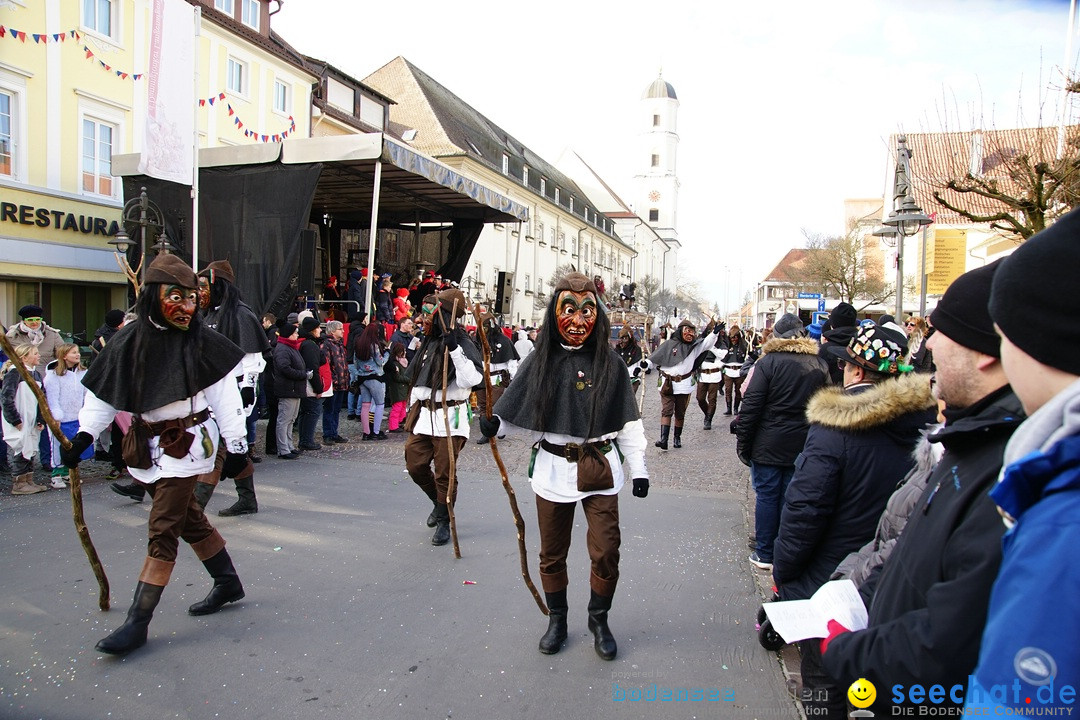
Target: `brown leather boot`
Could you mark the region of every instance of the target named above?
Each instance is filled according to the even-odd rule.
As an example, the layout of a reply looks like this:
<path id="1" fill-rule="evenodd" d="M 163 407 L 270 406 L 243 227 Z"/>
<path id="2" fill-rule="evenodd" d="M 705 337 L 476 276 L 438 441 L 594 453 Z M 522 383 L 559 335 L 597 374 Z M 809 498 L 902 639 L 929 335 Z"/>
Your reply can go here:
<path id="1" fill-rule="evenodd" d="M 47 486 L 38 485 L 33 482 L 33 473 L 25 473 L 14 478 L 11 493 L 13 495 L 26 495 L 41 492 L 48 490 Z"/>

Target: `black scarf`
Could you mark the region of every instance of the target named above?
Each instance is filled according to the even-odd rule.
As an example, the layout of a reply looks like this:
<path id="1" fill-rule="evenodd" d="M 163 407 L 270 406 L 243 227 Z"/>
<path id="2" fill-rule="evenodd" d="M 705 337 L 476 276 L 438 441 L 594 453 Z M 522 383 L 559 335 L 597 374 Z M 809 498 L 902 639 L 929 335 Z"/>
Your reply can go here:
<path id="1" fill-rule="evenodd" d="M 659 346 L 651 355 L 649 359 L 655 365 L 660 368 L 676 366 L 689 357 L 692 352 L 702 341 L 702 336 L 698 336 L 691 342 L 687 343 L 682 340 L 680 327 L 675 334 Z"/>
<path id="2" fill-rule="evenodd" d="M 530 353 L 522 363 L 514 380 L 495 404 L 493 411 L 503 419 L 519 427 L 536 431 L 556 433 L 583 438 L 596 437 L 621 430 L 628 423 L 639 418 L 629 375 L 625 370 L 625 364 L 612 358 L 607 397 L 593 399 L 595 379 L 591 377 L 593 354 L 585 350 L 569 351 L 560 345 L 553 347 L 549 357 L 541 360 L 537 352 Z M 543 420 L 543 427 L 535 427 L 534 408 L 541 403 L 541 395 L 550 394 L 554 401 L 551 414 Z M 551 375 L 555 380 L 555 387 L 543 388 L 535 379 L 537 369 L 542 362 L 551 363 L 554 371 Z M 590 416 L 593 402 L 600 403 L 595 426 L 590 428 Z"/>
<path id="3" fill-rule="evenodd" d="M 269 349 L 269 344 L 264 330 L 258 318 L 250 307 L 240 301 L 236 308 L 235 322 L 230 324 L 232 333 L 238 337 L 227 336 L 229 340 L 236 344 L 247 354 L 260 354 Z M 204 314 L 203 326 L 220 332 L 220 307 L 208 310 Z"/>
<path id="4" fill-rule="evenodd" d="M 186 332 L 169 328 L 157 332 L 152 343 L 148 343 L 140 357 L 134 357 L 136 333 L 139 324 L 147 320 L 140 319 L 121 328 L 105 346 L 84 377 L 81 383 L 99 398 L 118 410 L 141 413 L 191 397 L 230 374 L 245 355 L 244 351 L 218 332 L 203 331 L 200 335 L 202 346 L 195 374 L 197 387 L 187 387 L 185 374 L 179 366 L 183 359 L 184 344 L 190 340 Z M 136 407 L 132 391 L 136 382 L 141 389 L 140 403 Z"/>
<path id="5" fill-rule="evenodd" d="M 433 335 L 425 338 L 406 370 L 405 375 L 411 383 L 410 387 L 426 387 L 441 391 L 443 385 L 442 369 L 443 371 L 444 342 L 443 335 Z M 483 371 L 483 357 L 475 342 L 464 329 L 457 327 L 452 331 L 459 345 L 468 359 L 472 361 L 478 371 Z M 451 359 L 447 369 L 447 386 L 452 385 L 456 378 L 456 369 Z"/>

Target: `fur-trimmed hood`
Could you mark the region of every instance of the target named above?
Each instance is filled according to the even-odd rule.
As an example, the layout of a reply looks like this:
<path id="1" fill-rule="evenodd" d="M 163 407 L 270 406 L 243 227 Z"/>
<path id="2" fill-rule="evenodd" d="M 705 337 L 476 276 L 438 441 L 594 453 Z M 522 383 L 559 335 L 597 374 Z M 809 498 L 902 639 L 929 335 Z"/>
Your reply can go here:
<path id="1" fill-rule="evenodd" d="M 808 404 L 806 416 L 810 423 L 845 431 L 861 431 L 885 425 L 909 413 L 925 411 L 935 407 L 936 403 L 931 393 L 928 376 L 924 374 L 911 373 L 885 380 L 857 392 L 846 392 L 842 387 L 832 386 L 824 388 L 814 395 Z"/>
<path id="2" fill-rule="evenodd" d="M 773 337 L 763 345 L 761 352 L 761 356 L 771 352 L 785 352 L 798 354 L 817 355 L 819 346 L 817 342 L 810 338 L 791 338 L 787 339 L 783 338 Z"/>

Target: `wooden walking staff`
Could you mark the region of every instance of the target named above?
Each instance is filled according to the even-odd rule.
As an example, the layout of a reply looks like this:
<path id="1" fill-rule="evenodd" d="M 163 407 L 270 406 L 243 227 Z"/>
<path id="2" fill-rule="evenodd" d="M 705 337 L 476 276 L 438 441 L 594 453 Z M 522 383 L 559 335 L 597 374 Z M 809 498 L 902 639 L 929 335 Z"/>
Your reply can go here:
<path id="1" fill-rule="evenodd" d="M 442 370 L 442 399 L 444 420 L 448 450 L 449 474 L 447 496 L 447 507 L 455 558 L 460 559 L 461 555 L 456 528 L 456 521 L 453 507 L 454 503 L 453 499 L 456 486 L 456 464 L 452 438 L 448 416 L 447 398 L 448 378 L 449 350 L 443 345 L 444 354 Z M 457 298 L 452 304 L 451 321 L 449 332 L 453 332 L 456 324 L 456 316 Z M 441 328 L 444 336 L 448 332 L 442 317 L 441 308 L 437 306 L 435 311 L 438 315 Z"/>
<path id="2" fill-rule="evenodd" d="M 99 608 L 105 612 L 110 608 L 110 596 L 108 579 L 91 539 L 84 517 L 81 483 L 77 466 L 69 470 L 74 523 L 81 543 L 97 580 L 99 588 Z M 19 357 L 14 353 L 14 348 L 7 336 L 7 328 L 0 325 L 0 346 L 12 362 L 14 367 L 33 391 L 37 400 L 38 406 L 45 423 L 64 449 L 71 448 L 71 442 L 62 432 L 59 424 L 52 415 L 42 389 L 34 379 Z M 33 422 L 25 418 L 24 422 Z"/>
<path id="3" fill-rule="evenodd" d="M 642 361 L 647 361 L 650 354 L 648 350 L 647 340 L 650 336 L 650 326 L 652 321 L 652 317 L 648 316 L 643 327 L 643 336 L 641 340 Z M 644 377 L 644 371 L 642 371 L 639 379 L 640 389 L 638 404 L 639 417 L 641 417 L 643 412 L 643 407 L 646 389 L 646 383 Z"/>
<path id="4" fill-rule="evenodd" d="M 549 610 L 533 582 L 529 570 L 525 537 L 525 524 L 517 503 L 516 494 L 508 478 L 508 473 L 498 451 L 496 437 L 491 437 L 489 443 L 494 459 L 499 470 L 503 486 L 507 494 L 516 527 L 522 578 L 533 596 L 541 612 L 545 615 L 549 615 Z M 488 339 L 481 325 L 478 334 L 481 339 L 484 358 L 485 402 L 485 418 L 492 418 L 493 390 L 490 374 L 490 349 Z M 474 315 L 480 317 L 480 305 L 474 307 Z"/>

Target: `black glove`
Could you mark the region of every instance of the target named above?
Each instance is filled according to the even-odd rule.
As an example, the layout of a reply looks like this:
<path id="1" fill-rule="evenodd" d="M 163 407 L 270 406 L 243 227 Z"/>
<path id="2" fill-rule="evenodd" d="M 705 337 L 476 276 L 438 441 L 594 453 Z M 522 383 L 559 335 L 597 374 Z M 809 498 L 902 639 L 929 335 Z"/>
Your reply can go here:
<path id="1" fill-rule="evenodd" d="M 227 452 L 222 468 L 222 475 L 227 478 L 234 478 L 248 466 L 249 458 L 247 454 L 235 453 Z"/>
<path id="2" fill-rule="evenodd" d="M 639 363 L 639 367 L 644 370 L 650 369 L 649 368 L 649 364 L 648 360 L 642 359 Z"/>
<path id="3" fill-rule="evenodd" d="M 495 437 L 498 433 L 501 422 L 498 416 L 493 415 L 490 419 L 483 415 L 479 416 L 479 424 L 482 435 L 487 438 Z"/>
<path id="4" fill-rule="evenodd" d="M 255 388 L 247 386 L 240 389 L 242 401 L 244 408 L 249 407 L 255 403 Z"/>
<path id="5" fill-rule="evenodd" d="M 61 448 L 60 453 L 63 464 L 69 468 L 76 468 L 81 461 L 81 455 L 92 445 L 94 441 L 91 435 L 85 432 L 79 431 L 71 441 L 71 447 L 68 449 Z"/>
<path id="6" fill-rule="evenodd" d="M 451 331 L 446 334 L 444 340 L 444 345 L 448 352 L 453 352 L 458 346 L 458 342 L 455 334 Z"/>
<path id="7" fill-rule="evenodd" d="M 641 375 L 642 370 L 640 366 L 636 367 L 635 367 L 632 373 L 632 377 L 637 378 Z"/>
<path id="8" fill-rule="evenodd" d="M 713 329 L 713 333 L 719 335 L 723 333 L 726 329 L 726 322 L 720 322 L 715 325 Z"/>
<path id="9" fill-rule="evenodd" d="M 636 497 L 644 498 L 647 497 L 649 490 L 649 480 L 646 478 L 633 478 L 633 489 L 632 494 Z"/>

